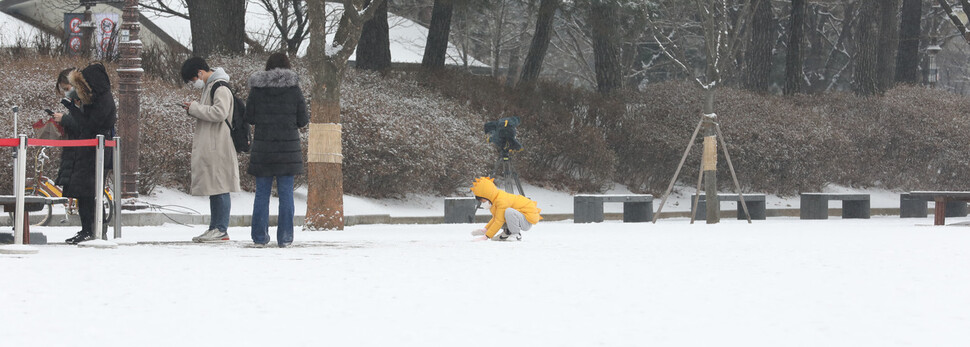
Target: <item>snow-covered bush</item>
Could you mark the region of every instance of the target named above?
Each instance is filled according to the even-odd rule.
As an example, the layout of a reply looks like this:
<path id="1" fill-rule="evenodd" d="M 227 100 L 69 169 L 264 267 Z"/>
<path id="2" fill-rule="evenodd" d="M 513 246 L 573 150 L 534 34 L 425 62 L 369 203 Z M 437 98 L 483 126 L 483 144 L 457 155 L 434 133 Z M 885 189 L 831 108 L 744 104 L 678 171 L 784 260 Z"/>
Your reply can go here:
<path id="1" fill-rule="evenodd" d="M 827 184 L 909 190 L 927 190 L 931 189 L 970 190 L 970 139 L 965 135 L 970 128 L 970 121 L 962 113 L 970 107 L 970 100 L 958 95 L 916 87 L 897 87 L 882 97 L 863 98 L 844 93 L 788 97 L 760 95 L 729 88 L 718 89 L 715 109 L 741 184 L 746 191 L 789 194 L 819 190 Z M 700 118 L 701 93 L 691 84 L 672 82 L 647 86 L 643 92 L 628 96 L 628 108 L 611 132 L 611 144 L 618 154 L 617 182 L 625 184 L 634 190 L 662 194 L 674 172 L 693 130 Z M 680 183 L 695 186 L 701 150 L 697 141 L 680 176 Z M 723 152 L 719 152 L 718 167 L 719 188 L 726 191 L 734 190 Z"/>
<path id="2" fill-rule="evenodd" d="M 349 70 L 343 84 L 342 108 L 345 193 L 374 197 L 400 197 L 410 193 L 461 194 L 475 176 L 491 173 L 497 153 L 484 139 L 483 123 L 507 116 L 520 116 L 519 138 L 526 150 L 515 154 L 515 164 L 523 178 L 531 183 L 576 192 L 600 192 L 614 182 L 625 184 L 635 191 L 662 194 L 677 166 L 690 135 L 700 118 L 701 93 L 691 84 L 673 82 L 646 85 L 644 91 L 607 98 L 569 87 L 543 85 L 535 92 L 510 91 L 491 78 L 451 71 L 439 73 L 397 72 L 386 75 Z M 821 189 L 825 184 L 910 190 L 970 190 L 970 119 L 963 114 L 970 108 L 970 99 L 945 92 L 915 87 L 897 87 L 881 97 L 863 98 L 841 93 L 788 97 L 759 95 L 725 87 L 718 89 L 715 108 L 741 183 L 746 191 L 788 194 Z M 140 122 L 140 146 L 141 194 L 160 186 L 189 189 L 189 164 L 194 121 L 172 103 L 197 99 L 200 93 L 162 76 L 147 74 L 143 82 Z M 53 91 L 55 75 L 66 66 L 84 67 L 88 62 L 66 57 L 32 56 L 26 59 L 0 55 L 0 134 L 0 138 L 13 136 L 12 105 L 20 108 L 18 129 L 29 134 L 30 124 L 46 116 L 42 109 L 62 110 Z M 247 76 L 263 69 L 265 56 L 210 59 L 210 66 L 226 68 L 240 97 L 248 96 Z M 679 178 L 684 185 L 695 185 L 701 150 L 696 145 Z M 719 159 L 719 186 L 727 192 L 733 186 L 723 153 Z M 294 61 L 308 100 L 312 83 L 304 61 Z M 47 149 L 50 160 L 44 174 L 53 177 L 58 169 L 59 149 Z M 243 189 L 252 190 L 252 177 L 245 174 L 248 155 L 239 155 Z M 0 182 L 12 182 L 11 159 L 0 164 Z M 110 76 L 117 89 L 116 66 L 108 64 Z M 0 185 L 0 194 L 10 194 L 13 184 Z M 32 159 L 38 150 L 32 147 L 28 155 Z M 28 161 L 28 172 L 33 172 L 33 159 Z M 302 175 L 297 184 L 307 182 Z"/>
<path id="3" fill-rule="evenodd" d="M 601 119 L 595 114 L 590 114 L 588 105 L 595 96 L 586 91 L 557 85 L 544 85 L 535 93 L 506 89 L 501 82 L 486 76 L 474 76 L 455 71 L 443 71 L 419 76 L 423 84 L 434 88 L 451 99 L 465 101 L 471 109 L 478 110 L 485 115 L 477 126 L 480 132 L 485 122 L 511 116 L 518 116 L 523 122 L 518 128 L 518 136 L 524 147 L 523 151 L 514 155 L 517 170 L 524 179 L 536 185 L 576 192 L 597 192 L 609 187 L 612 182 L 616 161 L 615 153 L 607 146 L 604 130 L 600 125 Z M 497 160 L 497 152 L 492 152 L 490 160 Z"/>
<path id="4" fill-rule="evenodd" d="M 483 116 L 465 105 L 419 85 L 413 78 L 388 76 L 384 77 L 377 73 L 349 70 L 342 89 L 342 107 L 345 192 L 374 197 L 398 197 L 415 192 L 448 195 L 470 186 L 471 178 L 487 174 L 485 168 L 489 151 L 481 131 Z"/>

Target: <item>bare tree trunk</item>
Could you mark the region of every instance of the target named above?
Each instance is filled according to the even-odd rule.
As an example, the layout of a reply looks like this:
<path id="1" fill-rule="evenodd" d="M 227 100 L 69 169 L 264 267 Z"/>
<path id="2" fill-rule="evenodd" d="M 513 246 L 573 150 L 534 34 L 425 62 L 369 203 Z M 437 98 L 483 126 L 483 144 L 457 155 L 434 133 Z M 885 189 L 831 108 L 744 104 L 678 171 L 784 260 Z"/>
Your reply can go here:
<path id="1" fill-rule="evenodd" d="M 884 92 L 892 88 L 895 82 L 896 64 L 897 58 L 898 40 L 899 22 L 897 18 L 900 3 L 899 0 L 879 0 L 879 18 L 880 22 L 877 70 L 879 92 Z"/>
<path id="2" fill-rule="evenodd" d="M 434 69 L 444 67 L 445 63 L 453 10 L 453 0 L 435 0 L 432 12 L 432 18 L 429 30 L 426 47 L 422 61 L 422 67 Z"/>
<path id="3" fill-rule="evenodd" d="M 519 38 L 514 46 L 510 49 L 509 56 L 509 61 L 506 74 L 506 86 L 512 88 L 516 86 L 521 72 L 521 53 L 526 42 L 529 38 L 528 35 L 528 21 L 523 21 L 519 33 Z"/>
<path id="4" fill-rule="evenodd" d="M 190 28 L 192 36 L 193 54 L 197 56 L 206 57 L 213 54 L 219 54 L 240 55 L 245 54 L 245 42 L 246 38 L 245 25 L 246 0 L 185 0 L 190 18 Z"/>
<path id="5" fill-rule="evenodd" d="M 344 229 L 342 158 L 342 127 L 340 123 L 340 90 L 348 59 L 357 47 L 364 23 L 375 15 L 376 11 L 385 0 L 375 0 L 368 6 L 363 6 L 363 0 L 343 0 L 344 10 L 339 26 L 334 36 L 334 44 L 328 45 L 326 41 L 326 8 L 324 0 L 308 0 L 308 7 L 311 33 L 308 54 L 313 81 L 310 109 L 311 114 L 308 147 L 308 181 L 307 210 L 304 228 L 310 230 L 321 230 Z M 337 51 L 328 53 L 328 47 Z"/>
<path id="6" fill-rule="evenodd" d="M 618 36 L 617 29 L 618 9 L 616 4 L 599 2 L 591 5 L 588 21 L 591 27 L 594 55 L 594 64 L 597 82 L 597 90 L 602 94 L 609 94 L 620 88 L 622 83 L 621 69 L 618 51 Z"/>
<path id="7" fill-rule="evenodd" d="M 492 66 L 492 76 L 497 78 L 499 75 L 501 57 L 501 53 L 503 48 L 503 32 L 505 19 L 506 5 L 505 1 L 501 1 L 501 3 L 495 14 L 494 23 L 495 25 L 492 31 L 491 56 Z"/>
<path id="8" fill-rule="evenodd" d="M 326 55 L 326 11 L 324 0 L 308 0 L 308 7 L 311 33 L 308 53 L 313 81 L 311 92 L 310 115 L 310 140 L 308 155 L 308 185 L 307 208 L 305 227 L 310 230 L 342 230 L 344 226 L 343 210 L 342 163 L 342 155 L 340 145 L 340 91 L 339 70 L 332 59 Z"/>
<path id="9" fill-rule="evenodd" d="M 745 88 L 754 91 L 763 93 L 768 91 L 772 59 L 772 52 L 775 38 L 773 18 L 770 0 L 760 0 L 754 10 L 751 27 L 749 31 L 751 39 L 745 55 L 744 65 L 745 71 L 743 75 Z"/>
<path id="10" fill-rule="evenodd" d="M 803 73 L 803 66 L 802 45 L 804 33 L 804 23 L 806 14 L 807 4 L 805 0 L 792 0 L 792 4 L 791 19 L 789 29 L 789 33 L 788 50 L 786 60 L 786 73 L 784 95 L 792 95 L 801 92 Z"/>
<path id="11" fill-rule="evenodd" d="M 858 95 L 868 96 L 877 94 L 879 90 L 878 77 L 878 52 L 879 19 L 876 15 L 879 7 L 877 2 L 881 0 L 860 0 L 861 4 L 858 29 L 856 38 L 857 46 L 855 72 L 855 90 Z"/>
<path id="12" fill-rule="evenodd" d="M 896 81 L 900 83 L 918 84 L 920 82 L 919 69 L 919 52 L 921 25 L 922 9 L 922 0 L 903 0 L 902 9 L 902 16 L 899 39 L 899 51 L 897 56 L 896 73 Z"/>
<path id="13" fill-rule="evenodd" d="M 542 0 L 540 4 L 536 28 L 531 45 L 523 66 L 521 75 L 520 84 L 528 88 L 532 88 L 540 75 L 542 66 L 550 41 L 553 21 L 559 4 L 559 0 Z"/>
<path id="14" fill-rule="evenodd" d="M 390 69 L 391 65 L 391 56 L 389 38 L 388 11 L 388 6 L 387 1 L 384 1 L 377 10 L 373 19 L 365 22 L 356 53 L 356 68 L 369 70 L 380 71 Z M 364 2 L 369 5 L 370 0 Z"/>

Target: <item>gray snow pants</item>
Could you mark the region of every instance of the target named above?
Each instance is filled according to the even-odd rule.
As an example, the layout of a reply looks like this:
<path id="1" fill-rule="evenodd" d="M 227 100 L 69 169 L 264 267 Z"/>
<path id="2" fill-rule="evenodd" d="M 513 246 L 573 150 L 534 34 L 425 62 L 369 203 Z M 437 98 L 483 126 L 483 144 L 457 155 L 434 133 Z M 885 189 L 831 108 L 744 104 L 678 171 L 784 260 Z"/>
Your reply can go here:
<path id="1" fill-rule="evenodd" d="M 527 231 L 532 228 L 532 224 L 527 221 L 524 215 L 520 212 L 512 208 L 507 208 L 505 211 L 505 227 L 507 227 L 509 231 L 512 235 L 518 234 L 522 231 Z"/>

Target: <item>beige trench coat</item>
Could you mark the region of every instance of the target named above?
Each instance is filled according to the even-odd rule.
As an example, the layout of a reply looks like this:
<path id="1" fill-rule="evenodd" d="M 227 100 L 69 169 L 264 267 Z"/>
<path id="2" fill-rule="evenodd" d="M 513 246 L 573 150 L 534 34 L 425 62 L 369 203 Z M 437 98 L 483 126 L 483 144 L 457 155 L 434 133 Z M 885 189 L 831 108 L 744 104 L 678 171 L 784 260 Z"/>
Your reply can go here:
<path id="1" fill-rule="evenodd" d="M 230 134 L 230 130 L 225 120 L 232 122 L 233 104 L 232 93 L 226 88 L 220 88 L 216 90 L 214 100 L 210 100 L 211 88 L 217 80 L 228 80 L 227 75 L 218 68 L 217 72 L 210 77 L 203 89 L 199 102 L 193 102 L 188 110 L 188 114 L 197 119 L 191 153 L 191 194 L 198 196 L 208 196 L 240 191 L 237 155 Z M 223 76 L 218 76 L 221 71 Z"/>

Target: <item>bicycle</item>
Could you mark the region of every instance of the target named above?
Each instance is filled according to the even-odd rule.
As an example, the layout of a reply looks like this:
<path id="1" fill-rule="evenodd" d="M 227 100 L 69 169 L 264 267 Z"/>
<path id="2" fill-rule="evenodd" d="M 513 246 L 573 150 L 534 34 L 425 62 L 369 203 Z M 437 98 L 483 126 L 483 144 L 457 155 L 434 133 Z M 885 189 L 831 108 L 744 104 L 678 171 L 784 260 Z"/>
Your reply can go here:
<path id="1" fill-rule="evenodd" d="M 63 193 L 60 187 L 57 186 L 53 180 L 43 174 L 44 165 L 47 159 L 51 159 L 44 153 L 46 148 L 42 147 L 34 159 L 34 168 L 35 176 L 26 180 L 25 196 L 41 196 L 49 198 L 54 198 L 63 197 Z M 113 196 L 109 188 L 108 180 L 106 175 L 103 193 L 103 221 L 106 226 L 112 219 L 114 212 Z M 66 223 L 69 215 L 76 215 L 78 212 L 76 199 L 71 198 L 67 198 L 67 202 L 63 203 L 65 212 L 64 217 L 59 223 Z M 41 220 L 30 225 L 45 226 L 49 224 L 53 214 L 53 204 L 47 204 Z M 11 220 L 13 220 L 13 212 L 10 212 Z"/>

